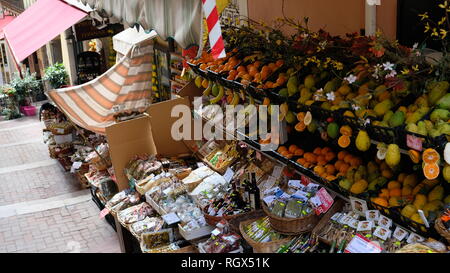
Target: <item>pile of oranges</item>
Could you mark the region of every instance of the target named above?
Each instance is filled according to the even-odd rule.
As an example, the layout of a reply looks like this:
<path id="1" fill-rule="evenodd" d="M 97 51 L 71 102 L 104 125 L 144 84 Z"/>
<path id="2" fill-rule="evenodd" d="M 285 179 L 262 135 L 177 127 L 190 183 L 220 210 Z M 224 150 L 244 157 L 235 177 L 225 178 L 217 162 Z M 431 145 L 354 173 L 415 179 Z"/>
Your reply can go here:
<path id="1" fill-rule="evenodd" d="M 284 86 L 287 82 L 288 80 L 288 76 L 285 74 L 287 73 L 280 73 L 278 76 L 277 80 L 275 82 L 269 81 L 268 81 L 263 84 L 258 85 L 257 88 L 265 89 L 269 89 L 276 88 L 280 86 Z"/>
<path id="2" fill-rule="evenodd" d="M 263 65 L 261 61 L 258 60 L 254 62 L 245 66 L 243 65 L 238 66 L 236 69 L 229 70 L 229 73 L 227 77 L 227 80 L 239 81 L 243 84 L 257 83 L 261 83 L 266 80 L 271 74 L 277 70 L 284 64 L 284 60 L 279 60 L 274 63 L 273 62 L 265 65 Z"/>
<path id="3" fill-rule="evenodd" d="M 238 51 L 236 49 L 226 53 L 226 57 L 219 59 L 215 60 L 211 54 L 204 51 L 199 59 L 191 60 L 190 62 L 195 65 L 200 65 L 199 68 L 203 70 L 209 69 L 210 70 L 218 73 L 232 70 L 233 68 L 241 62 L 242 61 L 235 56 L 230 56 L 233 54 Z"/>
<path id="4" fill-rule="evenodd" d="M 284 146 L 280 146 L 277 151 L 280 154 L 285 157 L 289 159 L 291 159 L 295 156 L 303 156 L 305 151 L 294 144 L 292 145 L 291 145 L 287 148 Z"/>

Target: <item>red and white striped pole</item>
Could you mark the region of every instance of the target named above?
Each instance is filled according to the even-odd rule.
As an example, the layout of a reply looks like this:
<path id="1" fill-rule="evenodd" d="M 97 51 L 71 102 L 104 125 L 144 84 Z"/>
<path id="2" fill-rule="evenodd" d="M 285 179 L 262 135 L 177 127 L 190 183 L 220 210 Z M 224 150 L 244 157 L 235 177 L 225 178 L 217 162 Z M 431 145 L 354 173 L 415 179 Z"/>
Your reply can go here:
<path id="1" fill-rule="evenodd" d="M 205 15 L 209 32 L 209 40 L 211 49 L 211 53 L 215 59 L 226 57 L 226 54 L 223 40 L 222 35 L 218 11 L 217 12 L 216 0 L 202 0 L 203 4 L 203 8 Z"/>

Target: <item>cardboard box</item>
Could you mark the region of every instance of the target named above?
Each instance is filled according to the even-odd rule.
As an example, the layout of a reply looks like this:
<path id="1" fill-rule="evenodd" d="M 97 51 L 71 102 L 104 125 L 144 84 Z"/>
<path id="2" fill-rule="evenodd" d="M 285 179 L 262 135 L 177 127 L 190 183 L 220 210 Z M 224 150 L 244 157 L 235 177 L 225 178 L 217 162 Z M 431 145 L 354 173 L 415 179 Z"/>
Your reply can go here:
<path id="1" fill-rule="evenodd" d="M 179 119 L 179 117 L 171 117 L 172 108 L 178 105 L 184 105 L 190 107 L 190 102 L 189 97 L 185 97 L 153 104 L 148 108 L 146 116 L 126 121 L 115 124 L 106 128 L 106 134 L 109 144 L 112 163 L 116 175 L 119 192 L 129 187 L 129 184 L 124 172 L 125 167 L 134 155 L 143 154 L 155 155 L 159 154 L 167 157 L 192 154 L 191 150 L 185 145 L 183 141 L 177 141 L 172 138 L 171 131 L 173 123 Z M 182 94 L 193 94 L 199 90 L 195 86 L 188 85 Z M 191 122 L 194 122 L 190 114 L 190 116 Z"/>

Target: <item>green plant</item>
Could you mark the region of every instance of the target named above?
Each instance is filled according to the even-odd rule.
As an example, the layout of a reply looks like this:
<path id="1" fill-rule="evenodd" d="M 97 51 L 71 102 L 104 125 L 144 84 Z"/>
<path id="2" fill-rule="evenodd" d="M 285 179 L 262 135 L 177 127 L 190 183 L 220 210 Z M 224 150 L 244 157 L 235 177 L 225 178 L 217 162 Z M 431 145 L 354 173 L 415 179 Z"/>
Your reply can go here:
<path id="1" fill-rule="evenodd" d="M 36 79 L 36 73 L 30 74 L 28 68 L 23 75 L 22 79 L 16 71 L 11 82 L 10 86 L 15 89 L 18 102 L 23 106 L 25 100 L 31 96 L 35 96 L 42 90 L 42 86 L 40 81 Z"/>
<path id="2" fill-rule="evenodd" d="M 52 88 L 59 88 L 67 84 L 68 82 L 68 75 L 63 64 L 61 63 L 55 63 L 55 64 L 46 68 L 45 71 L 44 80 L 49 82 Z"/>
<path id="3" fill-rule="evenodd" d="M 6 120 L 14 119 L 16 118 L 20 118 L 21 116 L 18 110 L 17 95 L 17 91 L 11 86 L 6 85 L 1 87 L 1 93 L 6 96 L 7 100 L 7 108 L 6 108 L 2 111 L 2 115 L 4 115 Z"/>

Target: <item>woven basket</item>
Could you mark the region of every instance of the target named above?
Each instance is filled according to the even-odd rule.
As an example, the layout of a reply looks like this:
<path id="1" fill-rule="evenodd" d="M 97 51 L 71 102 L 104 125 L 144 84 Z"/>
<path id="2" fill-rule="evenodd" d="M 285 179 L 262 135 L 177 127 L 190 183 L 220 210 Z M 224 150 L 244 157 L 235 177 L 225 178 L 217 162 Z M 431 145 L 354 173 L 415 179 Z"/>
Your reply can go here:
<path id="1" fill-rule="evenodd" d="M 449 244 L 450 242 L 450 232 L 444 225 L 441 219 L 439 217 L 435 222 L 435 228 L 436 230 L 442 237 L 446 239 Z"/>
<path id="2" fill-rule="evenodd" d="M 234 218 L 235 218 L 241 214 L 231 215 L 225 215 L 220 217 L 216 216 L 212 216 L 204 212 L 203 213 L 206 223 L 210 225 L 211 226 L 216 226 L 216 224 L 220 222 L 223 219 L 227 220 L 225 221 L 229 221 Z"/>
<path id="3" fill-rule="evenodd" d="M 250 238 L 245 231 L 244 228 L 246 226 L 258 219 L 252 219 L 250 220 L 244 221 L 239 224 L 239 227 L 241 235 L 252 248 L 255 253 L 273 253 L 278 250 L 279 247 L 283 244 L 285 244 L 289 242 L 293 238 L 292 236 L 288 236 L 288 237 L 280 240 L 268 242 L 260 243 L 262 242 L 257 242 Z"/>
<path id="4" fill-rule="evenodd" d="M 263 210 L 253 210 L 249 212 L 236 215 L 237 216 L 233 218 L 228 221 L 231 229 L 234 232 L 241 235 L 240 232 L 240 223 L 245 221 L 252 220 L 250 219 L 255 220 L 263 217 L 266 216 L 266 215 Z"/>
<path id="5" fill-rule="evenodd" d="M 103 171 L 107 169 L 111 164 L 111 162 L 109 158 L 108 158 L 104 160 L 99 160 L 95 162 L 91 162 L 92 166 L 98 170 L 99 171 Z"/>
<path id="6" fill-rule="evenodd" d="M 263 202 L 262 205 L 263 209 L 269 218 L 270 224 L 272 228 L 280 233 L 288 235 L 295 235 L 312 231 L 315 226 L 316 226 L 320 219 L 318 216 L 312 213 L 304 217 L 298 218 L 291 218 L 279 217 L 271 213 L 266 205 Z"/>

